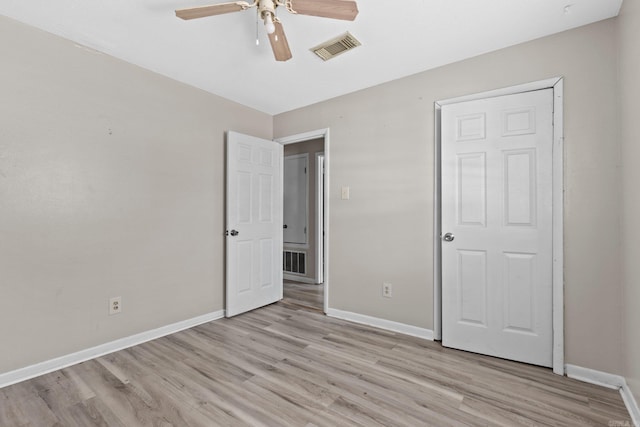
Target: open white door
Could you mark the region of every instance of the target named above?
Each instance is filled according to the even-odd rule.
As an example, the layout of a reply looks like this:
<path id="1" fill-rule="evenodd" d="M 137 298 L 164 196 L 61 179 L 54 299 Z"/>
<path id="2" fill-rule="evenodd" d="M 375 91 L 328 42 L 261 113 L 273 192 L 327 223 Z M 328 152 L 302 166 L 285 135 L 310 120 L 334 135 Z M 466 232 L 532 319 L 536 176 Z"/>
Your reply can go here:
<path id="1" fill-rule="evenodd" d="M 227 133 L 226 242 L 226 316 L 230 317 L 281 300 L 283 293 L 282 268 L 282 219 L 283 205 L 282 178 L 283 146 L 275 142 L 233 132 Z"/>
<path id="2" fill-rule="evenodd" d="M 544 366 L 552 366 L 552 207 L 553 89 L 529 92 L 446 105 L 442 108 L 441 180 L 442 186 L 442 344 L 446 346 Z"/>

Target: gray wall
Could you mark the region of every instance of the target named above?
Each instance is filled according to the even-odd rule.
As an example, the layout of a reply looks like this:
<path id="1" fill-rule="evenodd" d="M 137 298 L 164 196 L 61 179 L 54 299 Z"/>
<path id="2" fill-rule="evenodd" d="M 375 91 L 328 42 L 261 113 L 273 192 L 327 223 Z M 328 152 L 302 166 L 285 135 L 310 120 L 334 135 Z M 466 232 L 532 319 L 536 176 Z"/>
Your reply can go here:
<path id="1" fill-rule="evenodd" d="M 324 151 L 324 138 L 320 138 L 313 140 L 290 144 L 284 146 L 284 156 L 308 153 L 308 182 L 309 186 L 308 191 L 309 205 L 308 203 L 309 221 L 307 227 L 308 247 L 301 249 L 300 245 L 295 245 L 284 243 L 284 249 L 303 250 L 307 255 L 307 271 L 304 277 L 315 280 L 316 274 L 316 243 L 317 239 L 316 232 L 316 174 L 315 153 Z"/>
<path id="2" fill-rule="evenodd" d="M 620 42 L 619 48 L 620 64 L 621 124 L 622 162 L 622 240 L 624 316 L 623 329 L 623 345 L 620 350 L 613 348 L 612 351 L 619 351 L 624 354 L 625 364 L 624 374 L 636 399 L 640 399 L 640 192 L 638 188 L 640 181 L 640 169 L 637 164 L 640 154 L 640 131 L 638 127 L 638 118 L 640 114 L 640 43 L 640 3 L 636 0 L 625 0 L 618 19 Z"/>
<path id="3" fill-rule="evenodd" d="M 640 309 L 639 229 L 640 197 L 635 187 L 640 177 L 631 161 L 639 157 L 638 134 L 633 125 L 638 112 L 639 36 L 640 21 L 637 0 L 625 0 L 621 17 L 470 59 L 273 117 L 175 82 L 56 37 L 0 17 L 0 198 L 0 373 L 223 308 L 223 131 L 230 129 L 266 138 L 281 137 L 327 127 L 331 127 L 330 307 L 388 319 L 425 328 L 433 328 L 432 297 L 433 101 L 561 75 L 565 76 L 565 206 L 566 362 L 627 376 L 637 397 L 640 393 Z M 107 298 L 122 295 L 123 314 L 107 316 Z M 381 298 L 382 281 L 394 283 L 394 298 Z M 340 186 L 351 186 L 351 201 L 340 200 Z M 620 152 L 626 161 L 620 173 Z"/>
<path id="4" fill-rule="evenodd" d="M 223 309 L 223 232 L 224 132 L 229 129 L 267 138 L 272 137 L 272 117 L 176 82 L 0 16 L 0 201 L 0 373 L 210 312 Z M 108 297 L 123 296 L 123 313 L 108 317 Z"/>
<path id="5" fill-rule="evenodd" d="M 565 276 L 566 362 L 612 373 L 622 373 L 622 306 L 620 265 L 619 170 L 616 20 L 602 22 L 473 58 L 276 116 L 274 120 L 274 137 L 281 137 L 319 128 L 330 127 L 330 258 L 329 285 L 330 307 L 431 329 L 433 325 L 433 252 L 433 199 L 434 101 L 557 76 L 565 76 Z M 381 283 L 389 280 L 394 286 L 392 299 L 381 297 Z M 340 200 L 340 187 L 351 186 L 351 201 Z"/>

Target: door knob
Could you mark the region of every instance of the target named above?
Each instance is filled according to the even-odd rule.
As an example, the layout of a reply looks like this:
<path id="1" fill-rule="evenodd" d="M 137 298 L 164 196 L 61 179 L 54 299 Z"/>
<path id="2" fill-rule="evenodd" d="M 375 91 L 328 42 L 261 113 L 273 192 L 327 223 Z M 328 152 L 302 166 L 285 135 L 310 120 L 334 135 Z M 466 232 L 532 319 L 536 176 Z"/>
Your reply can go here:
<path id="1" fill-rule="evenodd" d="M 283 229 L 287 229 L 288 227 L 287 223 L 286 225 L 285 223 L 283 226 Z"/>
<path id="2" fill-rule="evenodd" d="M 231 230 L 230 233 L 231 236 L 236 236 L 240 233 L 236 230 Z"/>
<path id="3" fill-rule="evenodd" d="M 443 234 L 445 235 L 441 238 L 446 242 L 450 242 L 453 241 L 455 237 L 453 233 L 447 232 L 449 233 Z"/>

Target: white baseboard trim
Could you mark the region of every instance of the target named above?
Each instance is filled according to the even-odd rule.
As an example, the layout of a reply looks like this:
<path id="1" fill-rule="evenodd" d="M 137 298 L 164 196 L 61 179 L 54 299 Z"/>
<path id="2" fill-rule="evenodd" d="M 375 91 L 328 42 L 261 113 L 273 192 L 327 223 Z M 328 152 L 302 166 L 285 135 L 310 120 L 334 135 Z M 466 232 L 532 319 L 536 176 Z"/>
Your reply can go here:
<path id="1" fill-rule="evenodd" d="M 224 317 L 224 310 L 220 310 L 192 318 L 116 340 L 66 355 L 15 370 L 0 374 L 0 388 L 4 387 L 42 375 L 73 365 L 146 342 L 186 329 Z"/>
<path id="2" fill-rule="evenodd" d="M 365 315 L 331 308 L 327 308 L 326 315 L 332 317 L 350 321 L 404 334 L 421 338 L 433 341 L 434 337 L 432 330 L 418 327 L 397 322 Z"/>
<path id="3" fill-rule="evenodd" d="M 625 383 L 620 390 L 620 392 L 626 407 L 630 414 L 632 421 L 636 427 L 640 427 L 640 410 L 637 401 L 634 397 L 629 387 L 625 382 Z"/>
<path id="4" fill-rule="evenodd" d="M 620 389 L 626 382 L 624 377 L 604 372 L 578 366 L 569 364 L 565 364 L 565 369 L 566 375 L 571 378 L 576 379 L 581 381 L 598 385 L 612 389 Z"/>
<path id="5" fill-rule="evenodd" d="M 618 389 L 620 393 L 633 422 L 636 427 L 640 427 L 640 410 L 636 401 L 624 377 L 574 365 L 566 364 L 565 369 L 567 376 L 581 381 L 598 385 L 612 389 Z"/>
<path id="6" fill-rule="evenodd" d="M 312 278 L 308 278 L 308 277 L 289 274 L 283 274 L 283 279 L 286 280 L 311 284 L 316 284 L 316 281 Z"/>

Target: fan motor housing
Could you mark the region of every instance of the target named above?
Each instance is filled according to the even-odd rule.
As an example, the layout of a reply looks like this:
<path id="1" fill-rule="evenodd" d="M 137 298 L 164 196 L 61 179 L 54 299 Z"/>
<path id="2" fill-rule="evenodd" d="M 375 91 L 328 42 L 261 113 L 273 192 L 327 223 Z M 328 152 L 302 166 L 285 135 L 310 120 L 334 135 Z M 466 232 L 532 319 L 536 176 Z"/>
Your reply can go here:
<path id="1" fill-rule="evenodd" d="M 259 12 L 261 18 L 264 18 L 265 13 L 269 13 L 273 16 L 275 16 L 275 9 L 278 5 L 272 0 L 259 0 L 258 7 L 258 14 Z"/>

